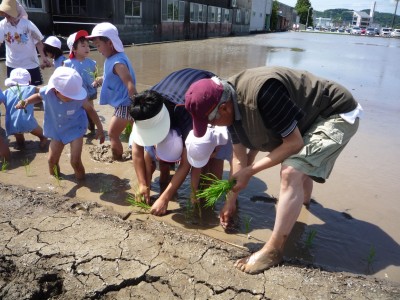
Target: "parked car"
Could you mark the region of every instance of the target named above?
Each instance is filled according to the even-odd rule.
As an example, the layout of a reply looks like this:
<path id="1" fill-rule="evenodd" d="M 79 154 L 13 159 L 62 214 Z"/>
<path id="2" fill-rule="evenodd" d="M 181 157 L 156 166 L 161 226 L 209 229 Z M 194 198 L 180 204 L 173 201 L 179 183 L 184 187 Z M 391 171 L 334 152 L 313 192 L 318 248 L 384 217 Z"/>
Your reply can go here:
<path id="1" fill-rule="evenodd" d="M 375 28 L 369 27 L 366 29 L 366 31 L 365 35 L 370 36 L 375 36 L 376 34 Z"/>
<path id="2" fill-rule="evenodd" d="M 338 32 L 343 33 L 345 32 L 345 28 L 343 27 L 339 27 L 338 30 Z"/>
<path id="3" fill-rule="evenodd" d="M 380 36 L 385 37 L 390 37 L 391 33 L 391 28 L 382 28 L 380 34 Z"/>
<path id="4" fill-rule="evenodd" d="M 400 38 L 400 29 L 394 29 L 391 33 L 391 37 L 395 37 Z"/>
<path id="5" fill-rule="evenodd" d="M 313 29 L 316 31 L 320 31 L 321 29 L 321 27 L 317 26 Z"/>
<path id="6" fill-rule="evenodd" d="M 314 30 L 312 26 L 310 26 L 306 28 L 306 31 L 313 31 Z"/>
<path id="7" fill-rule="evenodd" d="M 361 28 L 357 26 L 354 26 L 351 30 L 351 32 L 349 33 L 356 35 L 361 35 Z"/>
<path id="8" fill-rule="evenodd" d="M 366 28 L 361 28 L 361 35 L 365 35 L 366 33 Z"/>

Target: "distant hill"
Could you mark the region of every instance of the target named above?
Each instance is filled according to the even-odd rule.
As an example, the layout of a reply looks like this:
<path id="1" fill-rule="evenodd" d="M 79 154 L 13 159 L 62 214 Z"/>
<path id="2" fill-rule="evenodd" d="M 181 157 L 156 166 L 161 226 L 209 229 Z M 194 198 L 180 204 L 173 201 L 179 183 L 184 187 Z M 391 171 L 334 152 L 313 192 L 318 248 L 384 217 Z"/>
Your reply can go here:
<path id="1" fill-rule="evenodd" d="M 333 23 L 339 25 L 337 26 L 343 25 L 347 25 L 351 24 L 353 12 L 347 9 L 330 9 L 322 12 L 316 11 L 313 12 L 313 16 L 319 18 L 319 17 L 326 18 L 331 18 Z M 381 27 L 391 26 L 393 18 L 393 14 L 389 13 L 382 13 L 375 11 L 374 16 L 374 23 L 377 23 L 381 25 Z M 396 15 L 394 28 L 400 28 L 400 16 Z M 360 10 L 366 12 L 369 16 L 370 12 L 370 9 Z"/>

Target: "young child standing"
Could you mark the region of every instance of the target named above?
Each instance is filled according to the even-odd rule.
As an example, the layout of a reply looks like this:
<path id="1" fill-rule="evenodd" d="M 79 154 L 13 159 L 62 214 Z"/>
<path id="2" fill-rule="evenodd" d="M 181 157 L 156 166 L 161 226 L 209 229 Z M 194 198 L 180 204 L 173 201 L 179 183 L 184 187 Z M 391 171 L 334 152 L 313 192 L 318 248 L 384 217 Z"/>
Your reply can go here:
<path id="1" fill-rule="evenodd" d="M 114 160 L 122 160 L 123 148 L 120 138 L 120 135 L 128 123 L 133 124 L 133 120 L 129 113 L 131 102 L 136 93 L 136 80 L 134 71 L 128 58 L 125 54 L 122 42 L 119 37 L 117 28 L 110 23 L 105 22 L 95 26 L 90 36 L 86 37 L 92 40 L 98 51 L 106 58 L 104 64 L 104 76 L 96 79 L 94 85 L 98 86 L 102 85 L 99 104 L 104 105 L 111 105 L 115 109 L 114 114 L 110 122 L 108 133 Z"/>
<path id="2" fill-rule="evenodd" d="M 44 47 L 43 46 L 43 51 L 47 57 L 49 57 L 54 60 L 53 61 L 53 65 L 51 65 L 55 68 L 61 67 L 66 59 L 66 58 L 63 54 L 62 50 L 61 49 L 61 42 L 57 37 L 53 36 L 49 36 L 43 43 Z M 43 69 L 50 66 L 42 64 L 41 64 L 41 68 Z"/>
<path id="3" fill-rule="evenodd" d="M 89 41 L 85 38 L 88 36 L 88 32 L 85 30 L 81 30 L 70 35 L 67 40 L 67 44 L 70 50 L 69 59 L 65 60 L 62 64 L 66 67 L 70 67 L 76 70 L 80 75 L 83 81 L 83 86 L 87 92 L 88 96 L 89 103 L 93 106 L 93 100 L 97 98 L 97 86 L 93 85 L 96 76 L 97 70 L 97 66 L 96 62 L 92 59 L 88 58 L 90 52 Z M 89 130 L 92 131 L 95 129 L 93 121 L 88 118 L 89 124 Z"/>
<path id="4" fill-rule="evenodd" d="M 5 163 L 9 161 L 11 154 L 8 146 L 8 142 L 4 139 L 2 135 L 0 135 L 0 159 L 2 163 Z M 0 88 L 0 101 L 4 101 L 6 100 L 5 96 L 1 90 Z"/>
<path id="5" fill-rule="evenodd" d="M 100 138 L 100 143 L 104 142 L 104 134 L 101 122 L 95 110 L 87 101 L 87 93 L 82 84 L 82 79 L 78 73 L 74 69 L 66 67 L 59 67 L 54 72 L 50 78 L 47 86 L 42 87 L 38 93 L 31 96 L 24 101 L 19 101 L 16 107 L 20 109 L 27 108 L 32 104 L 43 102 L 44 106 L 44 135 L 51 139 L 49 150 L 49 156 L 48 161 L 50 174 L 53 175 L 60 173 L 59 162 L 60 158 L 65 145 L 70 144 L 71 150 L 71 156 L 70 161 L 75 174 L 76 179 L 80 180 L 85 177 L 85 170 L 81 158 L 83 143 L 83 137 L 87 128 L 87 121 L 86 112 L 95 123 L 97 127 L 96 138 Z"/>
<path id="6" fill-rule="evenodd" d="M 15 68 L 10 73 L 10 77 L 5 80 L 5 85 L 10 87 L 4 91 L 5 98 L 0 99 L 0 103 L 5 104 L 6 113 L 5 117 L 6 131 L 7 136 L 14 135 L 16 140 L 17 149 L 23 149 L 25 145 L 25 139 L 24 134 L 29 132 L 40 139 L 40 148 L 43 149 L 47 146 L 47 138 L 43 135 L 43 131 L 34 117 L 34 106 L 27 107 L 25 110 L 20 110 L 15 108 L 16 104 L 21 100 L 25 99 L 39 91 L 38 87 L 30 85 L 31 78 L 30 74 L 26 69 L 20 68 Z"/>

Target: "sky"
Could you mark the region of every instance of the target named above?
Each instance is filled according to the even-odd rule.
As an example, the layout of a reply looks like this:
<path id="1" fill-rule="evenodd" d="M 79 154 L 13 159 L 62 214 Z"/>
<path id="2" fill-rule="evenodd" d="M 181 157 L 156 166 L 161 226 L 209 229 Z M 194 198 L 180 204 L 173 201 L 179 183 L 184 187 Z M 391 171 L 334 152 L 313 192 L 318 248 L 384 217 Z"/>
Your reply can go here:
<path id="1" fill-rule="evenodd" d="M 319 11 L 323 11 L 328 9 L 343 8 L 351 10 L 359 11 L 365 9 L 370 9 L 374 1 L 370 0 L 357 0 L 353 1 L 345 0 L 310 0 L 311 5 L 315 10 Z M 396 0 L 376 0 L 376 6 L 375 11 L 382 12 L 390 13 L 394 13 L 396 5 Z M 288 5 L 292 7 L 296 6 L 297 0 L 277 0 L 280 2 Z M 396 15 L 400 15 L 400 4 L 399 2 Z"/>

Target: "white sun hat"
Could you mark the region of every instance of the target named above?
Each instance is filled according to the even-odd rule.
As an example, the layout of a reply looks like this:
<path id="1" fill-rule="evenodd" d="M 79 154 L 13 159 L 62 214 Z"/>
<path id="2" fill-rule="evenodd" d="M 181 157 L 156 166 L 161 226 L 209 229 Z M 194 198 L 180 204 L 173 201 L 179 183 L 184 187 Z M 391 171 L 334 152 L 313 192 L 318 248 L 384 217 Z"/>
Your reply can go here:
<path id="1" fill-rule="evenodd" d="M 31 76 L 29 72 L 25 69 L 21 68 L 14 68 L 10 73 L 10 77 L 6 79 L 4 84 L 8 87 L 18 85 L 24 86 L 29 85 L 31 80 Z"/>
<path id="2" fill-rule="evenodd" d="M 90 35 L 85 38 L 92 39 L 90 38 L 101 37 L 106 37 L 111 40 L 115 50 L 118 52 L 124 52 L 124 49 L 123 44 L 119 37 L 118 30 L 113 24 L 107 22 L 103 22 L 96 25 L 93 29 L 91 35 Z"/>
<path id="3" fill-rule="evenodd" d="M 86 90 L 82 87 L 82 79 L 78 72 L 71 68 L 63 66 L 56 68 L 54 72 L 51 76 L 45 92 L 46 94 L 53 88 L 55 89 L 63 95 L 73 100 L 84 100 L 87 98 L 87 94 Z"/>
<path id="4" fill-rule="evenodd" d="M 207 164 L 212 154 L 217 146 L 227 144 L 229 138 L 226 126 L 216 126 L 214 127 L 207 127 L 206 133 L 201 137 L 195 137 L 193 130 L 191 130 L 185 142 L 187 151 L 187 158 L 189 162 L 193 167 L 200 168 Z"/>
<path id="5" fill-rule="evenodd" d="M 161 109 L 154 117 L 144 120 L 135 120 L 134 125 L 133 123 L 130 139 L 138 145 L 143 146 L 152 146 L 157 144 L 161 142 L 167 135 L 170 129 L 170 118 L 169 113 L 167 109 L 163 103 Z"/>
<path id="6" fill-rule="evenodd" d="M 54 36 L 50 36 L 46 38 L 46 39 L 43 43 L 56 48 L 61 49 L 61 41 L 56 37 Z"/>
<path id="7" fill-rule="evenodd" d="M 178 134 L 178 133 L 175 129 L 171 129 L 168 133 L 164 140 L 157 144 L 155 148 L 156 148 L 155 152 L 157 157 L 162 161 L 171 162 L 176 162 L 180 160 L 183 149 L 183 145 L 182 136 Z"/>

